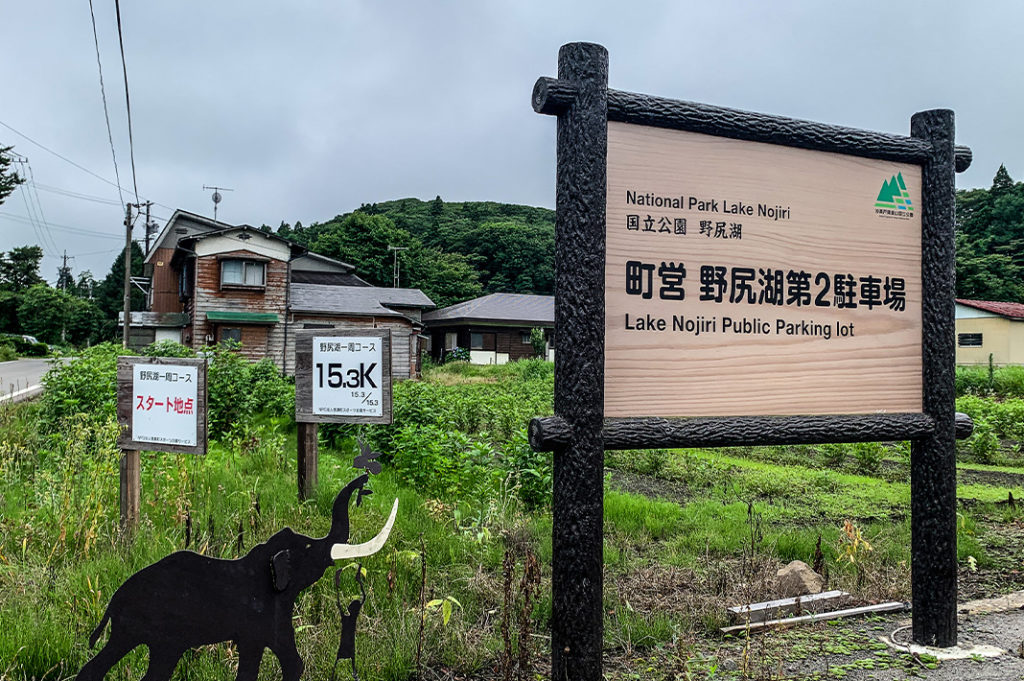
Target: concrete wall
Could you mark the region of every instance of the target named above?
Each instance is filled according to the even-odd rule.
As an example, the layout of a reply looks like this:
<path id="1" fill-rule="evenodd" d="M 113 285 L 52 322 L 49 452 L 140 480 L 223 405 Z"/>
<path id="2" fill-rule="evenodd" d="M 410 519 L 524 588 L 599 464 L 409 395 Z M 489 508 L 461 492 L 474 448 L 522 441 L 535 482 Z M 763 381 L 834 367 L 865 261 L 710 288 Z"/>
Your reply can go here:
<path id="1" fill-rule="evenodd" d="M 957 337 L 956 360 L 957 365 L 988 365 L 990 353 L 995 364 L 1002 365 L 1013 363 L 1024 363 L 1024 323 L 1014 323 L 1005 318 L 994 316 L 956 319 L 955 324 Z M 961 347 L 959 340 L 960 334 L 969 334 L 982 333 L 982 347 Z M 1016 343 L 1022 346 L 1015 362 L 1011 347 L 1011 326 L 1015 327 Z"/>

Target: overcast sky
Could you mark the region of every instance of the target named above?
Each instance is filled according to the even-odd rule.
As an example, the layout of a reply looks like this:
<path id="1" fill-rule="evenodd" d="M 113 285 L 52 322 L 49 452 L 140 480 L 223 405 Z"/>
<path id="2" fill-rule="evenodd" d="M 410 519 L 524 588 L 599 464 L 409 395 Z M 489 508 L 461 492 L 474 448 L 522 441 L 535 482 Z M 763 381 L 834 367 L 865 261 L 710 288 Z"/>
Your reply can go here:
<path id="1" fill-rule="evenodd" d="M 213 203 L 203 185 L 228 186 L 217 217 L 229 223 L 321 222 L 366 203 L 406 197 L 496 201 L 554 207 L 555 120 L 532 112 L 529 94 L 538 75 L 555 75 L 558 47 L 569 41 L 599 42 L 610 51 L 610 85 L 615 88 L 907 135 L 912 113 L 941 106 L 957 112 L 957 143 L 972 146 L 975 163 L 957 178 L 959 188 L 987 187 L 1001 162 L 1015 179 L 1024 179 L 1024 138 L 1021 134 L 1024 59 L 1020 59 L 1024 5 L 1018 2 L 737 2 L 551 2 L 294 0 L 290 2 L 190 0 L 122 0 L 122 15 L 139 197 L 157 202 L 152 211 L 161 225 L 175 207 L 211 216 Z M 0 95 L 0 142 L 28 158 L 36 188 L 22 187 L 0 207 L 0 250 L 44 241 L 43 277 L 55 281 L 59 256 L 66 248 L 75 275 L 86 268 L 102 279 L 123 242 L 123 211 L 118 189 L 30 142 L 23 135 L 111 182 L 116 175 L 104 115 L 88 0 L 0 0 L 4 55 Z M 135 202 L 114 0 L 93 0 L 113 141 L 124 200 Z"/>

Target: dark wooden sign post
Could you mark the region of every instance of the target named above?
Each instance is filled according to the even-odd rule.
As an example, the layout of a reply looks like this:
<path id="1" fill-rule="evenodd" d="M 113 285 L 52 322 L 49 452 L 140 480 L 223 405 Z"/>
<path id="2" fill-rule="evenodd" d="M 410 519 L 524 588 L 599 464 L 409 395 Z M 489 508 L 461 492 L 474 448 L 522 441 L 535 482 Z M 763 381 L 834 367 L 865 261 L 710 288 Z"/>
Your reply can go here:
<path id="1" fill-rule="evenodd" d="M 315 494 L 318 477 L 318 423 L 361 423 L 388 424 L 392 422 L 391 397 L 391 329 L 354 327 L 327 329 L 301 330 L 296 333 L 296 398 L 298 493 L 300 501 L 310 498 Z"/>
<path id="2" fill-rule="evenodd" d="M 206 359 L 122 356 L 117 359 L 117 413 L 122 432 L 119 442 L 122 452 L 120 467 L 120 510 L 122 527 L 131 531 L 138 523 L 140 515 L 141 477 L 140 450 L 204 455 L 207 450 L 207 397 Z"/>
<path id="3" fill-rule="evenodd" d="M 956 516 L 954 438 L 971 434 L 971 420 L 954 412 L 954 173 L 970 166 L 970 149 L 954 146 L 954 113 L 943 109 L 914 114 L 909 138 L 608 89 L 608 53 L 600 44 L 572 43 L 560 48 L 557 79 L 540 78 L 531 99 L 536 112 L 557 117 L 556 319 L 555 416 L 532 420 L 529 440 L 537 451 L 554 451 L 552 679 L 600 679 L 602 670 L 603 462 L 605 449 L 725 446 L 911 440 L 913 635 L 918 643 L 944 647 L 956 644 Z M 660 262 L 660 302 L 684 305 L 683 281 L 691 283 L 684 304 L 697 305 L 715 297 L 696 287 L 731 269 L 734 284 L 760 254 L 776 258 L 798 283 L 815 275 L 800 268 L 818 266 L 817 308 L 802 299 L 768 301 L 770 283 L 763 284 L 760 300 L 737 298 L 727 302 L 772 304 L 777 307 L 730 307 L 687 321 L 684 315 L 646 314 L 637 327 L 634 303 L 653 304 L 655 263 L 642 260 L 661 252 L 679 262 Z M 742 370 L 728 373 L 716 355 L 702 369 L 732 400 L 709 406 L 690 398 L 708 388 L 691 383 L 686 354 L 723 352 L 725 346 Z M 670 250 L 648 239 L 655 230 L 652 206 L 664 206 L 661 229 L 679 237 Z M 799 359 L 820 350 L 845 368 L 844 379 Z M 730 189 L 712 197 L 683 196 L 713 175 Z M 830 260 L 831 244 L 819 242 L 828 228 L 853 244 Z M 877 343 L 888 342 L 902 354 L 899 361 L 879 360 Z M 791 197 L 787 172 L 816 187 Z M 693 153 L 685 184 L 679 160 L 671 148 Z M 876 237 L 899 231 L 892 258 Z M 773 368 L 757 382 L 742 375 L 764 362 Z M 791 261 L 804 241 L 815 246 L 802 264 Z M 837 180 L 828 188 L 816 184 L 821 168 Z M 848 388 L 853 409 L 829 397 Z M 643 206 L 635 215 L 619 215 L 623 202 Z M 733 213 L 731 222 L 699 219 L 719 212 Z M 803 392 L 777 388 L 808 383 L 819 388 Z M 844 299 L 838 287 L 863 275 Z M 615 163 L 610 159 L 609 121 L 614 127 Z M 716 154 L 704 150 L 721 148 L 729 158 L 719 166 Z M 696 340 L 699 330 L 728 342 Z M 766 398 L 759 404 L 743 397 L 761 390 Z M 731 317 L 727 315 L 772 314 L 773 319 Z M 679 335 L 667 341 L 666 326 L 678 326 Z M 784 275 L 760 269 L 765 282 Z M 900 381 L 886 380 L 886 372 L 902 372 Z M 621 255 L 636 243 L 641 256 Z M 804 340 L 785 337 L 802 332 L 816 337 Z M 614 168 L 615 196 L 611 195 L 609 168 Z M 747 193 L 772 202 L 745 201 Z M 698 314 L 707 307 L 677 308 Z M 738 332 L 727 340 L 723 326 Z M 760 176 L 748 168 L 761 162 Z M 649 165 L 647 177 L 633 173 Z"/>

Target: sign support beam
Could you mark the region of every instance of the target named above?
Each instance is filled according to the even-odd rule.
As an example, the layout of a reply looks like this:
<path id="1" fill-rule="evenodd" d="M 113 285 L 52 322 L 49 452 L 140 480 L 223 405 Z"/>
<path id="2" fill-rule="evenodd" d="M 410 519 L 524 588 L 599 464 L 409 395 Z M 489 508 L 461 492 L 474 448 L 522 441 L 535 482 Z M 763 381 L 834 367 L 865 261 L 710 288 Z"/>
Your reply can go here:
<path id="1" fill-rule="evenodd" d="M 554 404 L 555 412 L 566 421 L 574 434 L 569 443 L 555 450 L 553 476 L 552 679 L 597 681 L 602 678 L 603 616 L 603 515 L 604 311 L 608 52 L 604 47 L 587 43 L 564 44 L 559 51 L 558 78 L 573 85 L 574 102 L 557 115 L 556 275 L 555 319 L 558 330 Z"/>
<path id="2" fill-rule="evenodd" d="M 298 495 L 300 502 L 315 497 L 318 482 L 318 423 L 297 422 L 297 459 Z"/>
<path id="3" fill-rule="evenodd" d="M 915 114 L 911 121 L 911 136 L 930 144 L 931 154 L 922 166 L 922 288 L 923 412 L 933 419 L 935 427 L 931 434 L 913 440 L 911 458 L 911 493 L 913 640 L 922 645 L 949 647 L 957 644 L 957 556 L 955 438 L 954 427 L 955 401 L 955 281 L 955 249 L 954 226 L 955 204 L 954 117 L 951 110 L 930 110 Z"/>
<path id="4" fill-rule="evenodd" d="M 140 451 L 127 449 L 122 451 L 122 456 L 120 462 L 120 483 L 119 488 L 120 510 L 120 521 L 123 530 L 129 533 L 136 528 L 140 519 L 141 493 L 141 474 Z"/>

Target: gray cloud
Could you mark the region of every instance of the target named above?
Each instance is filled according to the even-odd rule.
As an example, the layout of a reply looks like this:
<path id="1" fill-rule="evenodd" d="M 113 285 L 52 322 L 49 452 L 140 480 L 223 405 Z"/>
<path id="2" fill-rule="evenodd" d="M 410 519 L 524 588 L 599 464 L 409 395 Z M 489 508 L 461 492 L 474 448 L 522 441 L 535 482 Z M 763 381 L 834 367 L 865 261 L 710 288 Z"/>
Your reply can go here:
<path id="1" fill-rule="evenodd" d="M 1024 66 L 1015 56 L 1023 10 L 1017 3 L 885 2 L 830 4 L 808 1 L 687 3 L 537 2 L 191 2 L 122 3 L 140 192 L 160 204 L 210 214 L 212 206 L 204 183 L 233 187 L 220 207 L 223 220 L 253 224 L 324 220 L 364 203 L 403 197 L 490 200 L 554 206 L 554 120 L 532 113 L 528 98 L 536 76 L 554 75 L 558 46 L 573 39 L 600 42 L 610 49 L 612 87 L 904 134 L 912 113 L 924 108 L 947 107 L 957 110 L 958 142 L 973 146 L 975 166 L 957 179 L 960 187 L 987 186 L 1001 161 L 1015 177 L 1024 176 L 1024 142 L 1018 134 Z M 0 11 L 8 57 L 0 120 L 107 178 L 114 177 L 100 97 L 88 6 L 47 1 L 6 4 Z M 52 223 L 111 234 L 109 240 L 54 230 L 58 249 L 77 256 L 73 268 L 104 276 L 117 250 L 122 208 L 39 191 L 46 217 Z M 123 92 L 112 2 L 94 1 L 122 186 L 131 186 Z M 0 127 L 0 140 L 29 157 L 38 183 L 117 200 L 117 191 Z M 0 251 L 36 240 L 30 225 L 0 215 Z M 0 212 L 25 216 L 22 199 L 12 195 Z M 44 276 L 54 280 L 57 264 L 52 247 L 44 263 Z"/>

